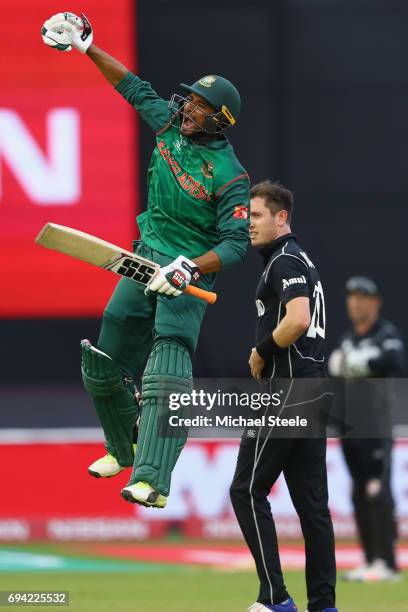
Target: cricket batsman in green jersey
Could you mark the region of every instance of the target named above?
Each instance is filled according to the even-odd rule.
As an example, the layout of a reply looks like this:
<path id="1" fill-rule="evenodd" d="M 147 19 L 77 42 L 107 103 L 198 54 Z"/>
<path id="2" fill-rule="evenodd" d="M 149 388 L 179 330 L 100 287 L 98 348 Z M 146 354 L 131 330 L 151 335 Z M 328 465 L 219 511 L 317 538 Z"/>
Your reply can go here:
<path id="1" fill-rule="evenodd" d="M 89 472 L 96 477 L 110 477 L 133 465 L 130 481 L 121 494 L 126 500 L 148 506 L 164 508 L 170 491 L 171 474 L 188 436 L 186 430 L 168 436 L 160 424 L 169 416 L 169 393 L 185 393 L 192 389 L 192 371 L 191 358 L 195 351 L 206 303 L 183 292 L 190 282 L 210 291 L 215 281 L 216 272 L 242 260 L 246 253 L 248 232 L 249 180 L 224 132 L 236 123 L 241 104 L 238 90 L 225 78 L 214 75 L 205 76 L 190 86 L 181 84 L 186 96 L 173 95 L 169 103 L 159 97 L 150 84 L 131 73 L 126 67 L 93 44 L 93 30 L 87 18 L 69 13 L 59 13 L 45 22 L 41 32 L 44 43 L 61 51 L 76 49 L 87 55 L 112 85 L 139 113 L 156 134 L 156 144 L 148 172 L 148 209 L 137 218 L 142 240 L 135 242 L 135 253 L 160 264 L 160 270 L 146 288 L 124 277 L 120 280 L 104 312 L 99 340 L 95 348 L 87 339 L 82 341 L 82 374 L 85 387 L 92 397 L 105 435 L 107 454 L 89 467 Z M 135 400 L 135 377 L 142 375 L 142 402 Z M 133 425 L 141 412 L 136 446 Z"/>

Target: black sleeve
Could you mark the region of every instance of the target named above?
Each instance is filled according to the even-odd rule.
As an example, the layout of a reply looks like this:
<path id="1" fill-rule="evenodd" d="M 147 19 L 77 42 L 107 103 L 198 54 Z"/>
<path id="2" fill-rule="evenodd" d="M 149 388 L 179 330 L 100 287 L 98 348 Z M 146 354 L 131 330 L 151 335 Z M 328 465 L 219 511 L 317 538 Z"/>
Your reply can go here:
<path id="1" fill-rule="evenodd" d="M 293 255 L 285 254 L 278 257 L 271 265 L 267 273 L 265 280 L 266 284 L 275 292 L 279 299 L 283 304 L 287 304 L 291 300 L 297 297 L 310 297 L 309 290 L 309 273 L 307 265 L 299 258 Z"/>
<path id="2" fill-rule="evenodd" d="M 344 332 L 343 333 L 339 338 L 336 345 L 336 348 L 343 350 L 343 343 L 346 341 L 350 341 L 351 343 L 352 332 L 349 330 L 348 330 Z"/>
<path id="3" fill-rule="evenodd" d="M 382 377 L 400 373 L 403 369 L 405 365 L 405 352 L 403 343 L 401 339 L 397 334 L 383 339 L 380 346 L 381 352 L 378 357 L 370 359 L 369 366 L 375 376 Z"/>

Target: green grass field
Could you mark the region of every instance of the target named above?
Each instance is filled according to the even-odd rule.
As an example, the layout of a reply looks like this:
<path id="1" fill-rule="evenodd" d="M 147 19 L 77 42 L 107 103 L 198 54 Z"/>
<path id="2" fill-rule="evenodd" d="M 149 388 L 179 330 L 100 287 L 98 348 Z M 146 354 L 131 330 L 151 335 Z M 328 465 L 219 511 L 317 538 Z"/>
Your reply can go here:
<path id="1" fill-rule="evenodd" d="M 244 612 L 255 599 L 256 579 L 252 573 L 244 572 L 223 574 L 205 570 L 194 571 L 133 574 L 129 573 L 101 574 L 90 573 L 34 574 L 23 573 L 17 574 L 4 574 L 0 576 L 2 590 L 16 589 L 23 590 L 70 590 L 70 610 L 86 612 Z M 340 612 L 382 612 L 387 609 L 396 612 L 406 612 L 408 607 L 407 598 L 407 584 L 403 582 L 396 585 L 375 584 L 371 585 L 347 585 L 338 583 L 338 604 Z M 286 572 L 287 584 L 301 611 L 305 610 L 305 593 L 302 574 L 298 572 Z M 39 610 L 49 609 L 42 606 L 35 607 Z"/>
<path id="2" fill-rule="evenodd" d="M 69 610 L 86 612 L 244 612 L 256 598 L 257 580 L 254 573 L 248 571 L 224 572 L 194 567 L 183 567 L 172 565 L 120 562 L 105 559 L 104 563 L 111 563 L 112 569 L 107 565 L 99 571 L 87 571 L 84 564 L 81 571 L 67 571 L 43 572 L 39 569 L 33 572 L 19 571 L 0 571 L 0 590 L 62 590 L 71 592 Z M 408 611 L 407 572 L 404 581 L 394 584 L 346 584 L 338 581 L 338 604 L 340 612 L 383 612 L 388 609 L 397 612 Z M 303 573 L 288 570 L 285 574 L 288 589 L 297 602 L 300 612 L 306 610 L 306 600 Z M 55 554 L 62 552 L 63 546 L 25 546 L 17 550 Z M 99 562 L 95 557 L 76 558 L 78 563 Z M 35 606 L 39 610 L 51 609 L 43 606 Z M 23 609 L 20 605 L 12 608 Z M 75 562 L 72 556 L 70 562 Z"/>

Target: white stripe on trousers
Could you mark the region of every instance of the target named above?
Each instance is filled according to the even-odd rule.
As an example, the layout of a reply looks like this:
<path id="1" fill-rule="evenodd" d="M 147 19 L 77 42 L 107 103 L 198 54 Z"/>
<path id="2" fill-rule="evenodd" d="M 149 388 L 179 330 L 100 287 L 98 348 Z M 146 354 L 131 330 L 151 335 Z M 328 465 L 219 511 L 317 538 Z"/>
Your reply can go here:
<path id="1" fill-rule="evenodd" d="M 274 426 L 271 426 L 268 434 L 259 452 L 259 455 L 257 455 L 261 430 L 263 428 L 259 427 L 256 443 L 254 458 L 254 463 L 250 485 L 249 490 L 250 497 L 253 516 L 263 563 L 264 569 L 269 583 L 271 604 L 273 604 L 273 588 L 266 564 L 265 559 L 264 552 L 254 505 L 254 500 L 252 492 L 256 468 L 259 462 L 263 451 Z M 292 378 L 287 395 L 278 414 L 278 418 L 281 414 L 285 407 L 293 385 L 293 380 Z M 275 359 L 274 361 L 274 366 L 271 378 L 273 378 L 275 370 Z M 290 360 L 290 346 L 289 348 L 289 362 Z M 266 415 L 267 409 L 264 414 Z"/>

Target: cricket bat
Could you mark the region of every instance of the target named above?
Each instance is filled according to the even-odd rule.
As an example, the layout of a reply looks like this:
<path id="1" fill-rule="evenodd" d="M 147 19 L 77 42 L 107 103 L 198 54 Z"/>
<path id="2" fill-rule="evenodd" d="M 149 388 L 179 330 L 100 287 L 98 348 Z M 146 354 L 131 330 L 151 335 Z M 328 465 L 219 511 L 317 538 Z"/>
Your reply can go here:
<path id="1" fill-rule="evenodd" d="M 40 245 L 110 271 L 145 285 L 154 277 L 160 268 L 158 264 L 101 239 L 75 229 L 52 223 L 46 223 L 34 241 Z M 209 304 L 214 304 L 217 298 L 217 293 L 207 291 L 193 285 L 188 285 L 184 292 L 203 300 Z"/>

